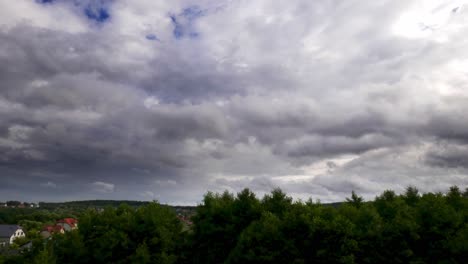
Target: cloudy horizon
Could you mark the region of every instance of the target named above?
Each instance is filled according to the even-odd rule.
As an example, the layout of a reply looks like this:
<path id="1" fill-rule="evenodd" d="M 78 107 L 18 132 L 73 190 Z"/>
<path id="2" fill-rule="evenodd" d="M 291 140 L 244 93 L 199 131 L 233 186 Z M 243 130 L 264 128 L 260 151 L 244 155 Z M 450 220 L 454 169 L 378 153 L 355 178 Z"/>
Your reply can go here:
<path id="1" fill-rule="evenodd" d="M 353 190 L 369 200 L 388 188 L 400 193 L 411 184 L 423 192 L 446 191 L 452 184 L 464 188 L 468 186 L 468 11 L 465 1 L 308 1 L 186 0 L 164 1 L 142 0 L 20 0 L 0 2 L 0 200 L 57 201 L 104 199 L 157 200 L 163 203 L 186 205 L 199 203 L 206 192 L 237 191 L 248 187 L 260 196 L 278 187 L 297 199 L 319 199 L 323 202 L 343 201 Z"/>

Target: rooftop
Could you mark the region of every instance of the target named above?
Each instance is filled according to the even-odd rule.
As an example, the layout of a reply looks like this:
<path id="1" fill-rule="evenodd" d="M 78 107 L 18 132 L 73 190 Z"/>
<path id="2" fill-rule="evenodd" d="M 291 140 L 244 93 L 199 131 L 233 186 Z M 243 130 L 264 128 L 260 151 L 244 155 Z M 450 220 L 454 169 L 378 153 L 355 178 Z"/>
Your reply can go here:
<path id="1" fill-rule="evenodd" d="M 21 229 L 21 227 L 17 225 L 0 225 L 0 238 L 4 238 L 8 237 L 9 238 L 16 230 Z"/>

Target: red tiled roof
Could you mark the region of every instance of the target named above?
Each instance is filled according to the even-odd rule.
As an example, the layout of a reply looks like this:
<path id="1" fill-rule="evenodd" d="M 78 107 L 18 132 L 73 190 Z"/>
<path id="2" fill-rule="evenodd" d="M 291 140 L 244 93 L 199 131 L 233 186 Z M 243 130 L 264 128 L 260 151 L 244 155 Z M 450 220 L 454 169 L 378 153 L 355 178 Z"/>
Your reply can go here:
<path id="1" fill-rule="evenodd" d="M 65 223 L 71 226 L 71 227 L 75 227 L 78 222 L 76 219 L 72 218 L 63 218 L 65 219 L 58 220 L 57 223 Z"/>
<path id="2" fill-rule="evenodd" d="M 59 232 L 60 233 L 63 229 L 63 227 L 59 225 L 47 225 L 49 226 L 45 226 L 42 231 L 47 231 L 51 233 Z"/>
<path id="3" fill-rule="evenodd" d="M 73 218 L 63 218 L 65 219 L 61 219 L 56 222 L 74 223 L 77 223 L 77 220 Z"/>
<path id="4" fill-rule="evenodd" d="M 61 224 L 60 226 L 61 223 L 70 225 L 70 227 L 75 228 L 78 222 L 76 219 L 72 218 L 65 218 L 56 221 L 57 224 L 53 225 L 48 225 L 43 227 L 42 231 L 47 231 L 50 233 L 57 233 L 55 232 L 61 233 L 66 230 L 64 228 Z"/>

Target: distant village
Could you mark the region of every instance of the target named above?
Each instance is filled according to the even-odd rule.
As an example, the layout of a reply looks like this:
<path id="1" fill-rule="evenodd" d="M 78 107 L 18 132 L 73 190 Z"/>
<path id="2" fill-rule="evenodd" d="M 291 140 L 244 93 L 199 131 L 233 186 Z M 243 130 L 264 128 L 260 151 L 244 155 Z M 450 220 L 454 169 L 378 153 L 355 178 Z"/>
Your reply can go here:
<path id="1" fill-rule="evenodd" d="M 0 250 L 7 250 L 11 252 L 10 246 L 18 239 L 26 239 L 26 232 L 23 227 L 17 224 L 0 224 Z M 55 234 L 64 234 L 64 233 L 78 228 L 78 220 L 74 218 L 64 218 L 58 220 L 53 224 L 45 224 L 39 231 L 40 236 L 44 239 L 49 239 Z M 5 202 L 0 202 L 0 209 L 15 208 L 23 209 L 34 208 L 40 208 L 40 203 L 25 202 L 17 201 L 9 201 Z M 33 245 L 30 241 L 25 241 L 27 242 L 21 244 L 20 248 L 13 251 L 20 251 L 28 249 Z"/>
<path id="2" fill-rule="evenodd" d="M 40 207 L 39 203 L 32 203 L 16 201 L 9 201 L 5 202 L 0 202 L 0 208 L 38 208 Z"/>
<path id="3" fill-rule="evenodd" d="M 45 225 L 40 233 L 43 238 L 49 238 L 54 234 L 63 234 L 66 232 L 77 229 L 78 227 L 78 220 L 73 218 L 65 218 L 63 219 L 57 220 L 55 224 L 53 225 Z"/>
<path id="4" fill-rule="evenodd" d="M 51 225 L 45 225 L 40 232 L 41 237 L 44 239 L 49 239 L 52 235 L 57 234 L 64 234 L 64 233 L 78 228 L 78 220 L 73 218 L 66 218 L 57 220 L 55 224 Z M 4 248 L 10 246 L 17 239 L 26 237 L 26 234 L 22 227 L 18 225 L 10 225 L 0 224 L 0 248 Z M 20 249 L 27 249 L 31 247 L 31 243 L 27 242 L 22 245 Z"/>
<path id="5" fill-rule="evenodd" d="M 20 247 L 14 250 L 20 252 L 29 249 L 32 245 L 31 241 L 26 241 L 28 240 L 26 235 L 27 231 L 20 224 L 16 223 L 17 224 L 0 224 L 0 253 L 7 251 L 12 252 L 11 247 L 16 239 L 22 239 Z M 51 223 L 45 224 L 39 229 L 37 231 L 41 238 L 45 240 L 50 239 L 56 234 L 63 234 L 73 230 L 78 229 L 78 219 L 72 218 L 65 218 L 54 221 L 56 222 L 52 224 Z M 54 208 L 61 206 L 65 204 L 69 206 L 73 205 L 78 206 L 72 202 L 60 204 L 46 203 L 39 203 L 15 201 L 8 201 L 6 202 L 0 202 L 0 209 L 7 209 L 11 208 L 20 209 L 28 209 L 33 208 L 50 209 L 51 205 Z M 178 218 L 184 225 L 184 229 L 189 229 L 192 225 L 191 217 L 194 215 L 194 207 L 180 206 L 170 206 L 175 212 Z M 98 203 L 101 202 L 90 201 L 92 202 L 84 202 L 83 207 L 92 208 L 98 212 L 102 212 L 104 205 Z"/>

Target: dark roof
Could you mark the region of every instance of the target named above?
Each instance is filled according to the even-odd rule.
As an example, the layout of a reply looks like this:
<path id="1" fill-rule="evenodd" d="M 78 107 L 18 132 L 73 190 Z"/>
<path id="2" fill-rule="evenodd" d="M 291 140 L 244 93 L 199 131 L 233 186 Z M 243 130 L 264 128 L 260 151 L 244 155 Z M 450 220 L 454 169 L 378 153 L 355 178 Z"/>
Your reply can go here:
<path id="1" fill-rule="evenodd" d="M 21 227 L 17 225 L 0 225 L 0 238 L 11 237 L 16 230 L 21 229 Z"/>

